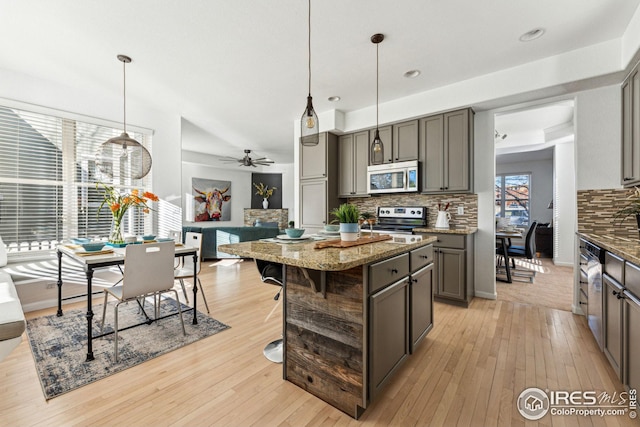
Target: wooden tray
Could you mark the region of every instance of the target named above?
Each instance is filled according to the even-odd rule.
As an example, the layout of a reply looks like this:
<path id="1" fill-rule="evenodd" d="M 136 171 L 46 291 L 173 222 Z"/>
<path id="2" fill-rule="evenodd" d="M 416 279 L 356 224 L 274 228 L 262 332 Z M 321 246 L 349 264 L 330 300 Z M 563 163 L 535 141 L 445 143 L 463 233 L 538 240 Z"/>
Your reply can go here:
<path id="1" fill-rule="evenodd" d="M 393 239 L 391 235 L 379 235 L 372 237 L 362 237 L 355 241 L 343 241 L 339 239 L 335 240 L 329 240 L 317 242 L 314 246 L 315 249 L 321 249 L 330 247 L 341 248 L 345 248 L 362 245 Z"/>

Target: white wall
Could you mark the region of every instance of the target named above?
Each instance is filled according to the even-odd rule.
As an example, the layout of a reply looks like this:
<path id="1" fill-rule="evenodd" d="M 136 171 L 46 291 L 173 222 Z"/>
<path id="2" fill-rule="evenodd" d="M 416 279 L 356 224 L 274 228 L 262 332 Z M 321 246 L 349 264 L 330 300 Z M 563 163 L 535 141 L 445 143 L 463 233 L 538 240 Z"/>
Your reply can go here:
<path id="1" fill-rule="evenodd" d="M 576 180 L 576 165 L 573 142 L 567 142 L 565 143 L 557 144 L 555 148 L 555 186 L 556 192 L 554 210 L 554 263 L 558 265 L 573 266 L 576 251 L 576 247 L 575 243 L 576 239 L 575 233 L 577 230 L 577 203 Z"/>
<path id="2" fill-rule="evenodd" d="M 187 205 L 192 203 L 191 195 L 192 191 L 191 184 L 193 178 L 198 178 L 231 181 L 231 200 L 227 203 L 231 203 L 231 221 L 197 223 L 198 226 L 244 226 L 244 208 L 251 208 L 251 200 L 253 193 L 251 178 L 252 173 L 282 173 L 282 188 L 277 190 L 282 192 L 282 207 L 289 209 L 289 219 L 293 219 L 295 214 L 294 205 L 294 195 L 293 164 L 276 164 L 269 166 L 252 168 L 246 167 L 239 167 L 234 164 L 228 165 L 220 162 L 218 157 L 195 152 L 183 151 L 182 156 L 182 191 L 184 203 L 183 210 L 184 214 L 183 223 L 192 224 L 194 219 L 185 217 L 191 213 L 191 208 Z"/>
<path id="3" fill-rule="evenodd" d="M 515 173 L 531 173 L 531 179 L 530 198 L 531 196 L 530 215 L 531 221 L 537 221 L 543 223 L 551 223 L 553 210 L 546 208 L 553 197 L 553 159 L 546 159 L 526 162 L 519 162 L 503 163 L 496 159 L 496 174 Z"/>

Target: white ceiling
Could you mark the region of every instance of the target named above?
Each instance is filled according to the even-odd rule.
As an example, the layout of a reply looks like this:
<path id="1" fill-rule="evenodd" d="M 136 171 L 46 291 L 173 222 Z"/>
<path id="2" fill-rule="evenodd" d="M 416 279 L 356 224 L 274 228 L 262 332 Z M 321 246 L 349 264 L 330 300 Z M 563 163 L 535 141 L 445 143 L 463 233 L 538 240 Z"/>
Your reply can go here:
<path id="1" fill-rule="evenodd" d="M 281 162 L 292 161 L 293 124 L 304 109 L 307 92 L 307 2 L 303 0 L 183 0 L 120 0 L 98 1 L 76 0 L 0 0 L 0 68 L 98 93 L 122 93 L 122 64 L 116 60 L 116 54 L 127 54 L 134 59 L 127 67 L 127 95 L 129 104 L 150 106 L 183 117 L 183 141 L 193 141 L 187 149 L 222 155 L 241 155 L 246 147 Z M 640 0 L 544 0 L 525 2 L 509 0 L 476 1 L 464 0 L 348 0 L 313 0 L 312 5 L 312 93 L 316 110 L 322 112 L 337 109 L 346 113 L 375 105 L 375 48 L 369 37 L 378 31 L 386 35 L 380 47 L 380 99 L 382 103 L 621 37 L 638 7 Z M 538 26 L 547 29 L 543 38 L 527 43 L 518 42 L 518 36 Z M 403 72 L 419 68 L 423 73 L 415 79 L 403 78 Z M 505 125 L 500 131 L 514 135 L 525 130 Z M 335 104 L 326 99 L 337 94 L 343 99 Z"/>

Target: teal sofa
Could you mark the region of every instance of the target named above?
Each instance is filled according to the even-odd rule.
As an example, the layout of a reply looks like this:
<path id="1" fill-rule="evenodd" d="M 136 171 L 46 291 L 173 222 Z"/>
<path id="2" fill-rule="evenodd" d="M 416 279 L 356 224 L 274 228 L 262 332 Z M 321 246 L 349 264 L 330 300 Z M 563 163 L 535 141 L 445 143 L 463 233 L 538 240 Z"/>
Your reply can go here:
<path id="1" fill-rule="evenodd" d="M 218 246 L 224 244 L 258 240 L 264 238 L 269 238 L 277 236 L 280 232 L 279 227 L 266 227 L 262 226 L 256 227 L 247 226 L 239 227 L 212 227 L 190 226 L 182 226 L 183 242 L 187 232 L 195 232 L 202 233 L 203 237 L 202 244 L 202 259 L 227 258 L 238 258 L 237 256 L 218 251 Z"/>

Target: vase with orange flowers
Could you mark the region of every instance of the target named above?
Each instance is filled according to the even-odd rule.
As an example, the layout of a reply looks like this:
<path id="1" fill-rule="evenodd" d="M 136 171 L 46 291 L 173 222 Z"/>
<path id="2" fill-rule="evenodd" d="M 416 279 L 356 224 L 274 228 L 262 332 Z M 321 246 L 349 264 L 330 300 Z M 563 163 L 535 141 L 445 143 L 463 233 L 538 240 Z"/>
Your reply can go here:
<path id="1" fill-rule="evenodd" d="M 110 243 L 119 244 L 124 243 L 124 237 L 121 228 L 125 214 L 129 208 L 133 208 L 142 209 L 143 213 L 148 213 L 151 209 L 148 203 L 151 201 L 159 201 L 158 197 L 153 193 L 146 191 L 141 194 L 139 190 L 134 189 L 129 193 L 122 193 L 114 187 L 98 182 L 96 188 L 102 191 L 104 195 L 103 200 L 98 210 L 98 214 L 104 205 L 108 206 L 112 215 L 112 225 L 108 240 Z"/>

